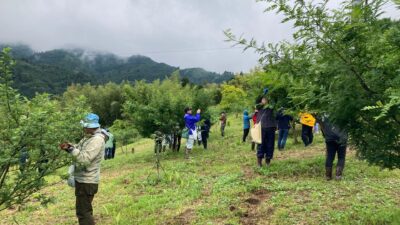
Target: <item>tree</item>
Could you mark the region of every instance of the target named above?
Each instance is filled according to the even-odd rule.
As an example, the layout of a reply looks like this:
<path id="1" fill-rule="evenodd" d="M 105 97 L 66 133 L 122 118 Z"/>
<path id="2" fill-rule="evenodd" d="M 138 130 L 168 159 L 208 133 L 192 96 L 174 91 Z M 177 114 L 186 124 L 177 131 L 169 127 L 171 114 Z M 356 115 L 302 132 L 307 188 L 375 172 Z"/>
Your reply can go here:
<path id="1" fill-rule="evenodd" d="M 133 123 L 127 120 L 115 120 L 112 127 L 110 127 L 110 130 L 117 142 L 117 145 L 121 146 L 121 150 L 122 148 L 126 153 L 127 151 L 127 145 L 139 139 L 140 137 L 138 130 L 134 127 Z"/>
<path id="2" fill-rule="evenodd" d="M 57 169 L 66 165 L 70 162 L 58 148 L 58 144 L 66 140 L 73 141 L 78 139 L 82 133 L 79 122 L 86 111 L 84 105 L 84 99 L 76 99 L 74 104 L 68 105 L 62 105 L 59 101 L 51 99 L 49 95 L 45 94 L 35 96 L 32 100 L 22 97 L 15 89 L 11 88 L 12 82 L 12 73 L 15 62 L 10 56 L 10 48 L 5 48 L 0 54 L 0 115 L 2 119 L 0 122 L 0 142 L 2 149 L 0 152 L 0 211 L 16 203 L 23 203 L 33 193 L 37 191 L 46 184 L 44 177 Z"/>
<path id="3" fill-rule="evenodd" d="M 282 80 L 289 85 L 288 94 L 292 99 L 292 103 L 297 107 L 309 109 L 316 112 L 328 113 L 334 123 L 349 131 L 351 141 L 357 149 L 358 156 L 380 166 L 390 168 L 400 167 L 400 111 L 399 92 L 400 82 L 399 69 L 400 55 L 398 54 L 400 47 L 398 39 L 400 32 L 400 22 L 387 19 L 380 19 L 381 7 L 385 1 L 377 0 L 371 1 L 367 4 L 352 5 L 352 1 L 346 1 L 340 10 L 330 9 L 326 6 L 327 1 L 320 3 L 297 1 L 293 4 L 286 0 L 264 0 L 268 6 L 267 11 L 275 11 L 284 16 L 283 22 L 292 22 L 296 30 L 293 35 L 294 43 L 283 42 L 279 44 L 259 44 L 253 39 L 249 41 L 241 37 L 238 38 L 228 30 L 226 34 L 229 40 L 245 46 L 245 48 L 254 48 L 261 56 L 261 61 L 265 63 L 265 70 L 279 73 Z"/>
<path id="4" fill-rule="evenodd" d="M 82 85 L 78 84 L 69 86 L 66 92 L 64 92 L 63 97 L 64 100 L 70 102 L 74 102 L 76 98 L 80 96 L 84 96 L 87 100 L 90 105 L 92 112 L 98 114 L 100 118 L 100 123 L 105 127 L 111 126 L 115 120 L 122 118 L 122 106 L 125 100 L 123 96 L 121 87 L 123 84 L 119 85 L 114 83 L 109 82 L 108 84 L 95 86 L 88 84 Z"/>
<path id="5" fill-rule="evenodd" d="M 224 110 L 228 111 L 237 112 L 243 110 L 245 105 L 246 97 L 247 96 L 243 89 L 240 88 L 233 85 L 225 84 L 223 84 L 221 88 L 222 95 L 222 99 L 220 105 L 220 107 Z"/>
<path id="6" fill-rule="evenodd" d="M 173 128 L 178 124 L 182 129 L 184 126 L 183 118 L 184 114 L 183 109 L 189 105 L 195 109 L 200 108 L 203 110 L 202 115 L 207 114 L 207 107 L 214 102 L 210 101 L 212 98 L 211 94 L 203 88 L 188 85 L 182 87 L 179 76 L 176 72 L 174 75 L 162 82 L 158 80 L 151 83 L 146 83 L 143 81 L 136 82 L 134 86 L 126 85 L 123 88 L 124 94 L 126 101 L 123 107 L 123 111 L 124 119 L 131 121 L 143 137 L 148 137 L 156 131 L 160 131 L 165 134 L 171 133 Z"/>

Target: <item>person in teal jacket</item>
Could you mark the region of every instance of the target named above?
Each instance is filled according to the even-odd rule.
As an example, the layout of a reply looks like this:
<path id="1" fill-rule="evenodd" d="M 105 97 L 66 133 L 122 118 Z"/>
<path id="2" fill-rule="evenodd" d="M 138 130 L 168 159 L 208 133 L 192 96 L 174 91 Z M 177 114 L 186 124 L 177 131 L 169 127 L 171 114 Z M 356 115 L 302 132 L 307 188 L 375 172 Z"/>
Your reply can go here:
<path id="1" fill-rule="evenodd" d="M 250 130 L 250 120 L 252 119 L 252 115 L 249 116 L 248 111 L 246 110 L 244 110 L 243 115 L 243 136 L 242 141 L 245 142 Z"/>

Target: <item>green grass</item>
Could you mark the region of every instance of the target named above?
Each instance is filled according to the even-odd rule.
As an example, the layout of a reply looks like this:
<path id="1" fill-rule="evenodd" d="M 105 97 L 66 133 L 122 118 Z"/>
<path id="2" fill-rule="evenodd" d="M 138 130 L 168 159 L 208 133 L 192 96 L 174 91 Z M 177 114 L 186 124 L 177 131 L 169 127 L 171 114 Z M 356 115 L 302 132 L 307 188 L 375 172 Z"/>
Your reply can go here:
<path id="1" fill-rule="evenodd" d="M 127 148 L 135 147 L 135 154 L 118 152 L 114 160 L 103 161 L 100 187 L 94 201 L 94 213 L 98 224 L 400 224 L 400 170 L 383 170 L 356 159 L 352 151 L 348 152 L 344 179 L 340 182 L 324 180 L 324 149 L 322 137 L 317 136 L 316 144 L 309 148 L 305 148 L 300 145 L 294 145 L 289 139 L 288 150 L 281 152 L 276 151 L 275 158 L 269 168 L 258 169 L 255 165 L 255 153 L 251 151 L 249 143 L 244 144 L 240 143 L 241 129 L 240 119 L 230 118 L 230 126 L 226 128 L 227 137 L 223 139 L 219 137 L 217 128 L 213 128 L 210 140 L 210 149 L 205 151 L 199 147 L 194 149 L 191 160 L 184 160 L 183 152 L 177 153 L 167 152 L 162 157 L 162 165 L 166 172 L 162 174 L 162 179 L 158 183 L 153 152 L 152 140 L 144 139 Z M 49 183 L 55 183 L 34 196 L 32 201 L 21 207 L 0 212 L 1 224 L 76 224 L 74 205 L 74 190 L 70 188 L 56 176 L 48 177 Z"/>

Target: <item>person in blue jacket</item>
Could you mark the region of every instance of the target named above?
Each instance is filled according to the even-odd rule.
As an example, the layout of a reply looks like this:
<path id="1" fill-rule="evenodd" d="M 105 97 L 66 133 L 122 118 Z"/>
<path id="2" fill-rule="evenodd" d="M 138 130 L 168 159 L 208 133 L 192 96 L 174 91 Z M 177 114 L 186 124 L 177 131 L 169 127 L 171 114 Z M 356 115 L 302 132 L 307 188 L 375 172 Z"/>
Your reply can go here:
<path id="1" fill-rule="evenodd" d="M 252 119 L 252 115 L 249 116 L 248 111 L 246 110 L 244 110 L 243 115 L 243 137 L 242 139 L 243 143 L 245 142 L 250 130 L 250 120 Z"/>
<path id="2" fill-rule="evenodd" d="M 278 113 L 276 118 L 278 122 L 278 131 L 279 129 L 278 136 L 278 148 L 279 150 L 283 150 L 286 144 L 286 143 L 290 128 L 290 122 L 293 121 L 293 117 L 284 113 L 284 109 L 282 108 L 281 108 Z"/>
<path id="3" fill-rule="evenodd" d="M 200 121 L 200 115 L 201 111 L 202 110 L 198 109 L 196 115 L 192 115 L 192 110 L 190 107 L 186 107 L 184 111 L 185 113 L 184 119 L 186 128 L 188 128 L 188 132 L 189 136 L 187 140 L 186 146 L 185 157 L 188 158 L 189 158 L 189 154 L 193 148 L 194 142 L 197 138 L 196 123 Z"/>

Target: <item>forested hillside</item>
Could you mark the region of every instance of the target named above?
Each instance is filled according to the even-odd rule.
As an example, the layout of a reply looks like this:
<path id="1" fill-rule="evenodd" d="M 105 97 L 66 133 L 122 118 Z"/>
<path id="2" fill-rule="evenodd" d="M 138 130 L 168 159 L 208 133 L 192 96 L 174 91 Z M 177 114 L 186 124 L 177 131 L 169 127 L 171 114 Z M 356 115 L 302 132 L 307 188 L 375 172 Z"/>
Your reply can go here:
<path id="1" fill-rule="evenodd" d="M 196 68 L 182 69 L 162 63 L 155 62 L 151 58 L 139 55 L 135 55 L 127 58 L 123 58 L 109 53 L 91 53 L 81 49 L 67 50 L 59 49 L 42 52 L 35 52 L 27 46 L 23 45 L 12 45 L 12 55 L 16 60 L 14 80 L 14 87 L 20 90 L 22 94 L 31 97 L 37 92 L 42 93 L 60 94 L 64 92 L 68 85 L 80 83 L 102 84 L 110 82 L 120 83 L 123 81 L 127 81 L 131 82 L 139 80 L 144 80 L 150 82 L 159 79 L 164 79 L 172 74 L 175 70 L 180 70 L 181 78 L 186 78 L 189 82 L 197 84 L 214 83 L 220 83 L 233 78 L 233 73 L 229 72 L 225 72 L 222 74 L 207 71 L 201 68 Z M 7 45 L 0 45 L 1 49 Z"/>

